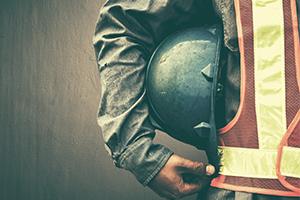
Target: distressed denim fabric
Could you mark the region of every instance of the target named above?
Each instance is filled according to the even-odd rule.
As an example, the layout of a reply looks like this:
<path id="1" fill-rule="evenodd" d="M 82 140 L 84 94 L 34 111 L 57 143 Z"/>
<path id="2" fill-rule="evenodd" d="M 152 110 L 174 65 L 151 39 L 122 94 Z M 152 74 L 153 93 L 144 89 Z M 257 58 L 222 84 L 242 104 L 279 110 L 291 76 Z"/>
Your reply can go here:
<path id="1" fill-rule="evenodd" d="M 172 154 L 171 150 L 160 144 L 153 144 L 154 132 L 155 127 L 149 122 L 147 101 L 145 97 L 144 78 L 147 61 L 158 44 L 168 35 L 181 29 L 213 23 L 219 20 L 224 24 L 224 48 L 223 52 L 226 57 L 222 60 L 223 70 L 223 80 L 225 87 L 225 121 L 228 122 L 235 114 L 239 105 L 239 85 L 240 81 L 239 62 L 239 57 L 233 0 L 115 0 L 108 0 L 101 9 L 97 23 L 93 43 L 97 59 L 101 83 L 101 96 L 98 114 L 98 123 L 101 128 L 106 148 L 110 154 L 116 166 L 131 171 L 143 185 L 147 185 L 164 165 Z M 300 4 L 300 0 L 297 0 L 298 8 Z"/>

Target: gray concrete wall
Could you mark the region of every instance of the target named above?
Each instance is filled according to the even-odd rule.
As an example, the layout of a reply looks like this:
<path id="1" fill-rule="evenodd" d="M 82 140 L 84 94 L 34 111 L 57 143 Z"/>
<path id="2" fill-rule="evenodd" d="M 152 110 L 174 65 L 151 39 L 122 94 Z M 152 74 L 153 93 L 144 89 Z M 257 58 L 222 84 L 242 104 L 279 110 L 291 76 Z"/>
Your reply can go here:
<path id="1" fill-rule="evenodd" d="M 119 199 L 126 200 L 135 199 L 152 200 L 160 198 L 147 188 L 142 187 L 130 173 L 115 168 L 104 148 L 100 130 L 96 123 L 96 115 L 100 91 L 99 78 L 92 43 L 92 36 L 99 9 L 103 1 L 99 0 L 0 0 L 0 200 L 110 200 Z M 191 148 L 180 144 L 161 134 L 156 141 L 164 143 L 177 152 L 190 158 L 199 160 L 200 154 Z"/>

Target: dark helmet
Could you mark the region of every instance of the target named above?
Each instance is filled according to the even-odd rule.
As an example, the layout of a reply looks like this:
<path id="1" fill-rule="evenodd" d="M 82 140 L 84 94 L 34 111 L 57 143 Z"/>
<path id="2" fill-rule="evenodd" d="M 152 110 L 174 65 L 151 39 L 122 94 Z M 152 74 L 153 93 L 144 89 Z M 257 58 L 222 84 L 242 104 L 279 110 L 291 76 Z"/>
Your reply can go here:
<path id="1" fill-rule="evenodd" d="M 206 150 L 210 163 L 218 166 L 217 145 L 217 135 L 215 123 L 215 100 L 218 83 L 217 82 L 221 44 L 222 43 L 221 30 L 217 25 L 212 27 L 205 27 L 193 28 L 178 32 L 166 38 L 158 47 L 153 54 L 148 64 L 146 76 L 146 90 L 150 111 L 150 116 L 153 123 L 157 128 L 162 130 L 178 140 L 192 145 L 200 149 Z"/>

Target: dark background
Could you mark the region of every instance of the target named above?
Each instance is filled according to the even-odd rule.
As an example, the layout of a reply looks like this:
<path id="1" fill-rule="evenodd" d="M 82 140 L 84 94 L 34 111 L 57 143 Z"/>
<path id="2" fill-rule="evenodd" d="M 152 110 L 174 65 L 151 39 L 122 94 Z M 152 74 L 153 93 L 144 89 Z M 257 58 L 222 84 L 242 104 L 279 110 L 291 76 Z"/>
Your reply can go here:
<path id="1" fill-rule="evenodd" d="M 152 200 L 160 198 L 149 189 L 141 186 L 129 172 L 115 168 L 104 148 L 101 134 L 96 119 L 100 90 L 99 79 L 92 42 L 95 24 L 101 4 L 105 1 L 97 0 L 0 0 L 0 200 L 116 200 L 120 199 L 125 200 L 137 199 Z M 155 142 L 164 143 L 176 152 L 191 159 L 199 160 L 202 154 L 192 148 L 177 142 L 160 133 Z M 195 195 L 184 199 L 194 199 Z"/>

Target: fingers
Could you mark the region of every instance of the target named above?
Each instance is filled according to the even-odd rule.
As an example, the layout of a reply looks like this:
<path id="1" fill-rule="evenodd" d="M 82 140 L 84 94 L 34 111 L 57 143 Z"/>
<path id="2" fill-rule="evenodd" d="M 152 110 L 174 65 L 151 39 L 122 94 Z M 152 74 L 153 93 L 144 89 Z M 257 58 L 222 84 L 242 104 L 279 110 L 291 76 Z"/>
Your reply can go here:
<path id="1" fill-rule="evenodd" d="M 183 197 L 197 193 L 205 187 L 205 186 L 209 183 L 202 180 L 203 181 L 198 181 L 198 183 L 186 183 L 182 182 L 182 184 L 179 184 L 175 191 L 174 190 L 171 194 L 172 198 L 170 199 L 179 199 Z"/>
<path id="2" fill-rule="evenodd" d="M 214 174 L 215 173 L 215 169 L 214 166 L 200 162 L 196 162 L 189 160 L 185 159 L 184 158 L 180 164 L 180 169 L 184 172 L 189 173 L 200 176 L 204 176 L 205 175 L 210 176 Z"/>
<path id="3" fill-rule="evenodd" d="M 202 184 L 184 184 L 183 188 L 182 189 L 181 193 L 183 196 L 190 195 L 197 193 L 198 191 L 202 189 Z"/>

